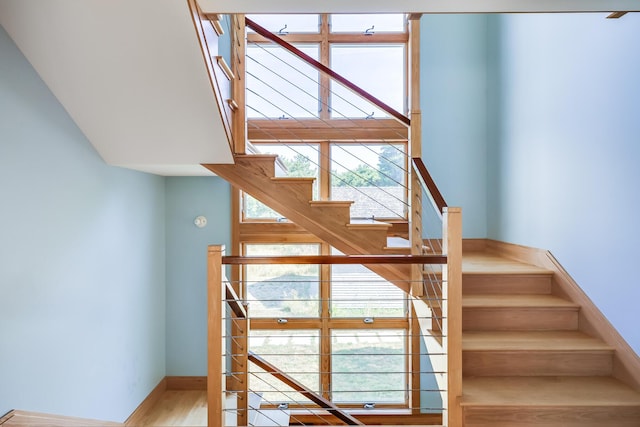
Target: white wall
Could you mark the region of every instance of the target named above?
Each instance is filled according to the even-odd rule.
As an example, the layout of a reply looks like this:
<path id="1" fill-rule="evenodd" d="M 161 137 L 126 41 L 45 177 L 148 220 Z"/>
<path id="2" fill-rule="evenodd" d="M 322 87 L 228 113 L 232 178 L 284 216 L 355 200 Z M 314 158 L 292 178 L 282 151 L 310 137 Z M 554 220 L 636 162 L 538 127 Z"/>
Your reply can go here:
<path id="1" fill-rule="evenodd" d="M 630 14 L 619 20 L 605 20 L 603 14 L 590 15 L 514 15 L 501 17 L 501 115 L 498 141 L 493 141 L 491 157 L 496 159 L 495 187 L 490 187 L 489 226 L 492 238 L 551 250 L 568 271 L 636 351 L 640 353 L 640 317 L 636 306 L 640 298 L 640 285 L 636 271 L 640 227 L 638 223 L 640 207 L 640 70 L 640 15 Z"/>
<path id="2" fill-rule="evenodd" d="M 107 166 L 0 26 L 0 414 L 17 409 L 119 421 L 125 420 L 165 374 L 164 178 Z"/>

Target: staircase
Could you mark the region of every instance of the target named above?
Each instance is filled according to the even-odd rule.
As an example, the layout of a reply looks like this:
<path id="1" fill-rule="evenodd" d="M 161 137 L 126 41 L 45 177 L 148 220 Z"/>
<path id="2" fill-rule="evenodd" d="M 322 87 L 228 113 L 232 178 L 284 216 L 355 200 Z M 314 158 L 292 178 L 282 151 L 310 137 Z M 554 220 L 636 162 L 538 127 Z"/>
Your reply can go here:
<path id="1" fill-rule="evenodd" d="M 276 155 L 250 154 L 235 156 L 236 164 L 208 164 L 204 166 L 233 185 L 247 193 L 345 254 L 352 255 L 361 255 L 374 254 L 393 255 L 409 248 L 388 247 L 388 231 L 391 226 L 387 223 L 369 220 L 365 221 L 352 221 L 350 214 L 351 201 L 313 200 L 313 186 L 314 178 L 276 177 Z M 377 265 L 370 268 L 386 279 L 395 283 L 407 292 L 407 280 L 411 268 L 407 265 Z"/>
<path id="2" fill-rule="evenodd" d="M 484 252 L 466 254 L 463 258 L 463 402 L 465 427 L 548 426 L 580 427 L 611 426 L 640 426 L 640 393 L 613 377 L 614 350 L 601 340 L 591 337 L 580 330 L 580 306 L 552 294 L 553 272 Z"/>

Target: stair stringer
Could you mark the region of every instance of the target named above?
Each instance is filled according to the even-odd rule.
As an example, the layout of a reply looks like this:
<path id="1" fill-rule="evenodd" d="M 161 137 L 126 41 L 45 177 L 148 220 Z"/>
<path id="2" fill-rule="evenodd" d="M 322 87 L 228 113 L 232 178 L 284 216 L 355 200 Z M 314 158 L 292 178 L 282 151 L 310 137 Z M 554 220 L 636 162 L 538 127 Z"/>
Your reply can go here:
<path id="1" fill-rule="evenodd" d="M 325 204 L 319 207 L 311 199 L 312 180 L 303 178 L 274 178 L 276 155 L 237 155 L 235 164 L 204 164 L 203 166 L 281 214 L 290 220 L 347 255 L 385 254 L 387 234 L 387 226 L 371 224 L 364 226 L 360 224 L 350 224 L 349 212 L 344 209 L 344 204 L 336 204 L 335 208 Z M 393 283 L 407 293 L 410 287 L 410 265 L 366 265 L 371 270 Z"/>

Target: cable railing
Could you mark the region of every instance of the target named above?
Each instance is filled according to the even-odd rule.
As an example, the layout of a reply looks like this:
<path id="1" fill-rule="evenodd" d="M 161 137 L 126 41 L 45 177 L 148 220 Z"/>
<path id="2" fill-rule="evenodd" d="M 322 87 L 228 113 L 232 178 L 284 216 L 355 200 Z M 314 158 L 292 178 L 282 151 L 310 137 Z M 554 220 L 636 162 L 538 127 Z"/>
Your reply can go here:
<path id="1" fill-rule="evenodd" d="M 340 126 L 335 127 L 335 119 L 323 119 L 305 103 L 302 98 L 311 98 L 314 104 L 323 104 L 317 94 L 325 88 L 318 81 L 280 57 L 269 51 L 270 55 L 287 66 L 290 73 L 298 73 L 303 77 L 310 80 L 314 85 L 320 85 L 315 94 L 292 81 L 291 76 L 276 72 L 249 55 L 247 57 L 250 65 L 259 66 L 261 71 L 271 74 L 279 82 L 272 82 L 254 72 L 248 71 L 247 91 L 252 96 L 248 97 L 247 109 L 254 112 L 250 115 L 260 117 L 268 123 L 275 123 L 273 127 L 265 128 L 251 120 L 249 122 L 250 135 L 252 126 L 261 130 L 262 134 L 268 138 L 271 143 L 278 143 L 296 152 L 295 144 L 310 147 L 318 152 L 317 161 L 309 160 L 319 169 L 327 172 L 338 183 L 337 187 L 349 187 L 353 190 L 350 194 L 358 195 L 381 207 L 377 211 L 389 213 L 385 215 L 372 215 L 386 217 L 405 218 L 408 209 L 407 196 L 408 188 L 405 179 L 397 180 L 362 159 L 358 159 L 363 169 L 358 170 L 343 163 L 340 159 L 347 161 L 356 157 L 342 145 L 334 142 L 333 147 L 342 151 L 344 155 L 323 153 L 310 140 L 308 136 L 303 137 L 290 127 L 292 122 L 299 124 L 300 129 L 306 129 L 310 122 L 301 116 L 314 117 L 318 121 L 336 130 L 334 137 L 344 133 L 343 137 L 334 139 L 349 141 L 349 147 L 358 146 L 373 152 L 371 145 L 355 139 L 349 134 L 343 122 Z M 321 158 L 328 158 L 333 167 L 350 171 L 350 175 L 364 184 L 370 190 L 364 190 L 350 184 L 333 170 L 322 166 L 324 163 Z M 401 166 L 397 163 L 392 165 L 404 173 L 399 174 L 405 177 L 410 155 L 405 150 L 399 149 L 397 143 L 391 143 L 379 138 L 379 143 L 384 144 L 403 158 Z M 390 209 L 388 204 L 381 203 L 378 195 L 382 195 L 384 199 L 395 199 L 402 207 Z M 378 185 L 370 176 L 370 171 L 387 182 L 387 187 Z M 366 128 L 362 120 L 359 122 L 343 114 L 345 120 L 353 123 L 357 128 Z M 398 140 L 407 141 L 407 132 L 394 135 Z M 394 189 L 390 189 L 388 183 L 403 189 L 401 193 Z M 392 162 L 378 153 L 378 160 Z M 252 104 L 257 99 L 263 110 Z M 279 112 L 270 114 L 264 108 Z M 255 44 L 261 49 L 266 50 L 259 44 Z M 361 216 L 371 218 L 372 214 Z M 275 95 L 279 101 L 274 100 Z"/>
<path id="2" fill-rule="evenodd" d="M 390 149 L 392 153 L 398 153 L 403 164 L 399 164 L 372 149 L 372 144 L 368 144 L 361 141 L 354 141 L 348 144 L 348 149 L 344 144 L 332 143 L 332 147 L 342 152 L 329 154 L 318 149 L 318 145 L 311 142 L 306 138 L 299 138 L 290 127 L 290 121 L 299 122 L 303 119 L 296 118 L 281 120 L 267 117 L 263 112 L 257 112 L 267 120 L 277 123 L 283 133 L 290 134 L 290 138 L 282 139 L 274 134 L 273 129 L 264 129 L 263 133 L 270 136 L 270 142 L 288 147 L 293 153 L 302 154 L 297 147 L 303 146 L 311 148 L 317 152 L 316 161 L 306 155 L 307 160 L 319 170 L 325 171 L 332 179 L 338 183 L 337 187 L 349 187 L 354 191 L 350 193 L 358 195 L 381 207 L 377 211 L 390 213 L 386 215 L 373 215 L 385 217 L 405 218 L 408 207 L 406 196 L 408 189 L 404 178 L 395 178 L 373 166 L 364 159 L 356 157 L 352 152 L 355 146 L 376 155 L 379 162 L 385 162 L 392 168 L 398 169 L 396 175 L 405 176 L 408 162 L 408 154 L 395 143 L 381 141 L 375 145 L 382 144 Z M 369 187 L 374 194 L 369 194 L 364 190 L 351 184 L 338 174 L 334 168 L 338 168 L 344 171 L 350 171 L 350 176 L 364 183 L 363 187 Z M 394 205 L 401 205 L 390 209 L 389 205 L 380 202 L 380 198 L 375 195 L 380 194 L 387 198 L 395 199 Z M 371 173 L 387 182 L 387 187 L 378 185 L 370 176 Z M 346 164 L 356 158 L 361 169 L 357 169 Z M 249 87 L 249 91 L 262 98 L 268 103 L 275 106 L 272 102 Z M 327 168 L 323 166 L 323 159 L 327 159 L 333 168 Z M 394 189 L 389 189 L 389 184 L 400 189 L 401 193 Z M 292 105 L 300 105 L 296 101 L 291 100 Z M 250 103 L 246 108 L 253 109 Z M 339 133 L 345 128 L 338 128 Z M 295 144 L 290 141 L 298 139 Z M 339 198 L 332 196 L 334 200 Z M 361 215 L 353 215 L 358 218 Z M 257 143 L 253 145 L 259 147 Z"/>
<path id="3" fill-rule="evenodd" d="M 314 68 L 329 76 L 336 81 L 350 90 L 356 93 L 363 98 L 368 100 L 377 107 L 407 126 L 410 126 L 410 120 L 405 116 L 388 105 L 365 91 L 342 76 L 303 52 L 302 52 L 276 35 L 270 32 L 246 17 L 245 22 L 247 26 L 263 37 L 279 45 L 303 60 L 305 63 L 309 64 Z"/>
<path id="4" fill-rule="evenodd" d="M 414 420 L 426 417 L 446 425 L 448 414 L 449 371 L 447 366 L 448 344 L 448 310 L 447 273 L 441 277 L 442 295 L 428 297 L 440 300 L 442 328 L 436 332 L 431 326 L 435 313 L 425 305 L 400 291 L 383 299 L 377 289 L 385 282 L 383 278 L 371 279 L 360 274 L 364 265 L 391 264 L 448 265 L 448 255 L 397 256 L 354 256 L 334 255 L 226 257 L 221 246 L 210 246 L 209 251 L 209 425 L 254 425 L 256 415 L 286 420 L 299 425 L 336 425 L 339 421 L 354 425 L 363 424 L 375 414 L 379 420 L 392 413 L 387 424 L 398 424 L 398 417 L 407 416 Z M 312 278 L 298 270 L 287 270 L 287 266 L 315 266 L 328 265 L 340 271 L 329 279 Z M 223 273 L 226 265 L 255 267 L 242 282 L 229 282 Z M 259 395 L 261 403 L 257 408 L 249 402 L 253 394 Z M 375 309 L 369 313 L 359 310 L 363 303 Z M 398 283 L 386 282 L 387 293 Z M 300 313 L 291 309 L 295 304 L 304 308 Z M 385 311 L 390 304 L 396 308 L 392 311 Z M 437 349 L 431 341 L 439 343 Z"/>
<path id="5" fill-rule="evenodd" d="M 460 350 L 460 210 L 447 207 L 430 177 L 425 181 L 424 164 L 411 154 L 407 118 L 338 75 L 311 57 L 273 35 L 256 32 L 287 52 L 301 59 L 326 76 L 312 75 L 289 63 L 262 42 L 252 44 L 249 53 L 245 48 L 244 19 L 233 15 L 223 21 L 233 35 L 231 46 L 232 70 L 249 68 L 236 74 L 247 100 L 235 112 L 241 111 L 249 118 L 239 127 L 256 146 L 279 145 L 298 157 L 304 157 L 315 174 L 330 180 L 314 198 L 338 200 L 362 199 L 362 213 L 352 205 L 352 218 L 419 220 L 422 237 L 411 261 L 396 257 L 392 263 L 411 264 L 420 275 L 412 274 L 402 285 L 396 276 L 392 283 L 412 293 L 404 298 L 412 325 L 406 335 L 409 342 L 421 341 L 421 348 L 406 348 L 402 356 L 416 364 L 428 359 L 433 366 L 424 370 L 422 365 L 412 373 L 408 385 L 385 391 L 403 393 L 406 410 L 414 415 L 426 412 L 442 413 L 442 423 L 455 425 L 459 410 L 458 399 L 461 393 L 460 357 L 451 357 L 450 349 L 457 355 Z M 284 413 L 294 424 L 337 424 L 336 420 L 323 408 L 314 405 L 297 391 L 276 386 L 268 374 L 249 360 L 251 331 L 272 331 L 274 324 L 299 330 L 318 320 L 314 317 L 289 315 L 267 319 L 260 316 L 260 305 L 284 303 L 289 309 L 301 301 L 297 298 L 254 298 L 247 294 L 245 282 L 225 282 L 224 288 L 237 289 L 240 296 L 226 293 L 219 299 L 222 327 L 221 339 L 231 350 L 221 349 L 222 366 L 210 360 L 210 372 L 219 372 L 209 394 L 210 425 L 222 425 L 219 418 L 226 413 L 236 420 L 234 425 L 258 425 L 249 419 L 264 410 L 264 422 L 273 425 Z M 363 390 L 334 386 L 335 382 L 326 378 L 348 374 L 330 362 L 313 373 L 321 378 L 321 387 L 314 392 L 326 399 L 335 397 L 341 407 L 364 421 L 368 415 L 399 405 L 367 399 L 340 400 L 341 395 L 356 395 Z M 329 318 L 321 322 L 337 322 L 339 309 L 366 309 L 367 304 L 376 303 L 375 299 L 364 302 L 352 293 L 361 286 L 372 287 L 371 283 L 362 284 L 352 279 L 343 286 L 350 295 L 319 294 L 305 300 L 307 304 L 323 308 L 336 307 L 335 311 L 321 311 Z M 341 83 L 373 105 L 375 114 L 332 89 L 330 81 Z M 212 402 L 211 390 L 220 396 L 234 396 L 236 402 L 228 404 Z M 418 256 L 442 256 L 449 260 L 449 264 L 418 261 Z M 331 348 L 332 336 L 326 326 L 316 338 Z M 261 406 L 250 410 L 249 399 L 257 393 L 261 396 Z M 340 286 L 340 280 L 317 280 L 319 286 Z M 431 393 L 438 395 L 442 403 L 434 405 L 423 397 Z M 312 355 L 319 358 L 331 358 L 332 353 L 322 348 Z M 251 322 L 238 308 L 250 303 Z M 376 185 L 369 171 L 374 172 L 388 187 Z M 386 162 L 397 174 L 389 173 L 376 166 Z M 379 258 L 359 259 L 365 266 L 367 261 L 378 267 Z M 378 321 L 375 315 L 363 315 L 362 322 Z M 348 113 L 331 104 L 331 99 L 339 100 Z M 283 354 L 261 355 L 281 370 L 269 357 L 279 357 Z M 227 257 L 222 265 L 242 262 Z M 271 70 L 267 64 L 275 61 L 281 65 Z M 393 303 L 391 298 L 378 298 L 377 302 Z M 362 370 L 362 376 L 369 376 L 374 370 Z M 274 286 L 287 285 L 276 280 L 270 280 Z M 418 241 L 410 232 L 412 247 Z M 339 171 L 349 171 L 348 179 Z M 210 357 L 213 341 L 209 336 Z M 356 181 L 369 185 L 351 185 Z M 386 117 L 376 116 L 384 110 Z M 270 58 L 263 64 L 260 57 Z M 252 84 L 264 87 L 262 92 Z M 247 19 L 247 26 L 256 25 Z M 246 153 L 241 147 L 236 153 Z M 239 97 L 237 91 L 230 99 Z M 252 257 L 251 263 L 260 262 Z"/>

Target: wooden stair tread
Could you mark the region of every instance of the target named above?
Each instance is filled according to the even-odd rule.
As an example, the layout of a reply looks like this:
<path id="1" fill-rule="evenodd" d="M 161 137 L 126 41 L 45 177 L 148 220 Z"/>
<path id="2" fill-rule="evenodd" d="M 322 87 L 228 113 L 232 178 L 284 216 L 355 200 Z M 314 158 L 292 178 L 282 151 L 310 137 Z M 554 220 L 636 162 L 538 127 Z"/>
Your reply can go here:
<path id="1" fill-rule="evenodd" d="M 351 205 L 355 202 L 351 201 L 345 201 L 325 200 L 312 200 L 308 203 L 313 207 L 325 206 L 340 207 L 351 207 Z"/>
<path id="2" fill-rule="evenodd" d="M 472 252 L 463 254 L 462 268 L 463 274 L 467 273 L 476 274 L 498 274 L 502 273 L 509 274 L 553 274 L 549 270 L 496 255 L 490 254 L 483 252 Z"/>
<path id="3" fill-rule="evenodd" d="M 466 407 L 475 406 L 508 406 L 531 407 L 536 406 L 555 407 L 614 406 L 640 406 L 640 393 L 612 377 L 567 377 L 467 377 L 463 379 L 463 392 L 462 405 Z"/>
<path id="4" fill-rule="evenodd" d="M 258 160 L 266 160 L 271 159 L 274 161 L 280 157 L 276 154 L 268 153 L 249 153 L 247 154 L 235 154 L 234 159 L 236 163 L 246 161 L 250 162 Z"/>
<path id="5" fill-rule="evenodd" d="M 354 219 L 352 218 L 348 224 L 346 224 L 348 228 L 358 229 L 363 230 L 386 230 L 392 227 L 389 223 L 372 220 L 366 220 Z"/>
<path id="6" fill-rule="evenodd" d="M 578 309 L 579 305 L 567 300 L 552 295 L 540 294 L 477 294 L 473 295 L 463 295 L 462 300 L 462 308 L 539 308 Z"/>
<path id="7" fill-rule="evenodd" d="M 462 351 L 613 351 L 612 347 L 600 340 L 587 335 L 579 331 L 467 331 L 462 333 Z"/>
<path id="8" fill-rule="evenodd" d="M 308 183 L 306 182 L 312 183 L 317 179 L 313 177 L 294 177 L 286 176 L 284 177 L 272 177 L 270 178 L 273 182 L 277 182 L 304 183 Z"/>

